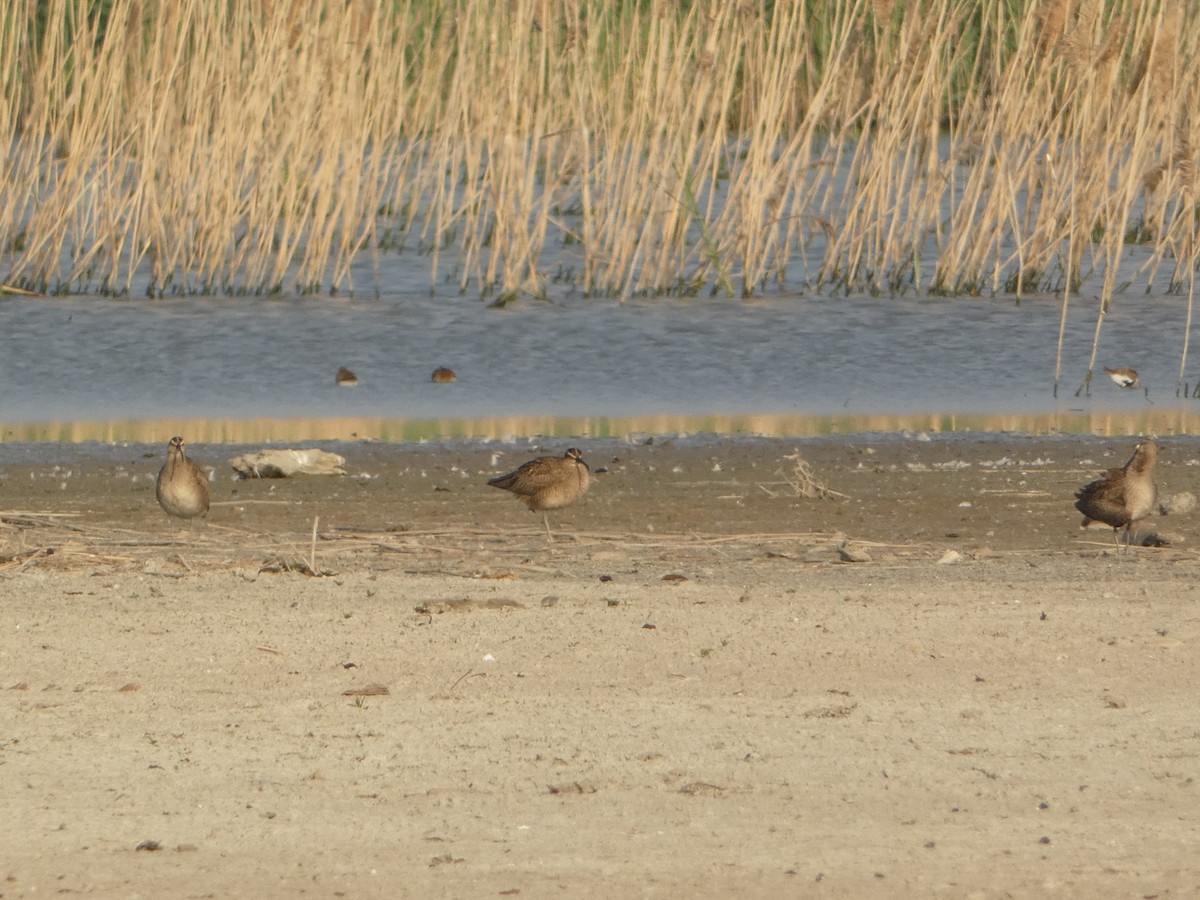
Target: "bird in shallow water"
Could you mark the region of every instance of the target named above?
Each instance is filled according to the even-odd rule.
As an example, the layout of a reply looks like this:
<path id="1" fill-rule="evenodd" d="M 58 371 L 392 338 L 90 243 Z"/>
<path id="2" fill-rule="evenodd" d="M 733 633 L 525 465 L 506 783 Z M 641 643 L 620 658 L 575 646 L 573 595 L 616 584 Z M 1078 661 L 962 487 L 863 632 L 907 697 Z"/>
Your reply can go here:
<path id="1" fill-rule="evenodd" d="M 170 516 L 188 519 L 198 516 L 206 517 L 210 503 L 210 489 L 208 479 L 201 468 L 186 456 L 183 437 L 175 436 L 169 442 L 166 462 L 158 474 L 156 485 L 156 495 L 159 503 Z"/>
<path id="2" fill-rule="evenodd" d="M 569 506 L 584 495 L 590 485 L 590 470 L 578 448 L 569 448 L 562 457 L 544 456 L 528 461 L 511 473 L 489 480 L 488 485 L 512 492 L 522 499 L 531 511 L 542 511 L 549 540 L 553 541 L 546 511 Z"/>
<path id="3" fill-rule="evenodd" d="M 1081 526 L 1085 527 L 1092 521 L 1102 522 L 1113 527 L 1115 542 L 1119 530 L 1124 526 L 1126 547 L 1130 542 L 1132 528 L 1135 522 L 1151 513 L 1157 501 L 1157 487 L 1153 479 L 1158 455 L 1158 445 L 1152 440 L 1144 440 L 1137 445 L 1132 456 L 1123 467 L 1110 469 L 1100 478 L 1082 487 L 1077 493 L 1075 507 L 1085 516 Z"/>
<path id="4" fill-rule="evenodd" d="M 1104 370 L 1111 380 L 1121 388 L 1132 389 L 1138 386 L 1140 382 L 1139 376 L 1136 370 L 1124 367 L 1118 368 L 1110 368 L 1106 367 Z"/>

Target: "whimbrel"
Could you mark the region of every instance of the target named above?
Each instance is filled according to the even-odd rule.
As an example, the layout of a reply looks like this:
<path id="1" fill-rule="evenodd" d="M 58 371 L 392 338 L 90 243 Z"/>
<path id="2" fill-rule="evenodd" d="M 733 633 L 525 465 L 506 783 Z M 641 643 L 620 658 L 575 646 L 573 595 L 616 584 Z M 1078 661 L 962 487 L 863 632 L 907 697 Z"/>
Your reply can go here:
<path id="1" fill-rule="evenodd" d="M 553 540 L 548 521 L 547 510 L 565 507 L 580 499 L 588 489 L 590 482 L 590 470 L 578 448 L 569 448 L 562 457 L 544 456 L 528 461 L 511 473 L 489 480 L 488 485 L 512 492 L 522 499 L 531 511 L 542 511 L 548 538 Z"/>
<path id="2" fill-rule="evenodd" d="M 1100 478 L 1082 487 L 1077 493 L 1075 506 L 1084 516 L 1082 524 L 1085 528 L 1093 520 L 1110 525 L 1114 530 L 1114 541 L 1119 530 L 1125 527 L 1125 544 L 1129 546 L 1133 524 L 1152 512 L 1157 500 L 1157 487 L 1153 479 L 1158 453 L 1157 444 L 1152 440 L 1144 440 L 1137 445 L 1132 456 L 1123 467 L 1110 469 Z"/>
<path id="3" fill-rule="evenodd" d="M 1124 367 L 1118 368 L 1111 368 L 1105 367 L 1104 370 L 1115 384 L 1122 388 L 1128 389 L 1132 389 L 1138 386 L 1139 382 L 1139 376 L 1136 370 Z"/>
<path id="4" fill-rule="evenodd" d="M 169 442 L 167 460 L 158 475 L 156 483 L 156 495 L 159 503 L 170 516 L 189 519 L 197 516 L 206 517 L 210 503 L 210 489 L 208 480 L 202 469 L 193 461 L 186 457 L 183 437 L 175 436 Z"/>

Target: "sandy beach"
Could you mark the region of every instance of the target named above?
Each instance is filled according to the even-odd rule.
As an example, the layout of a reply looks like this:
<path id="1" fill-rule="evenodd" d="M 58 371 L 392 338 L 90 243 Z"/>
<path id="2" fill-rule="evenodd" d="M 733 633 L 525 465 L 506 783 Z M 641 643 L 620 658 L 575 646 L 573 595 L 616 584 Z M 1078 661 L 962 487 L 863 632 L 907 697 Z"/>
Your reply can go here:
<path id="1" fill-rule="evenodd" d="M 556 541 L 548 542 L 540 517 L 485 482 L 542 451 L 559 454 L 570 444 L 341 445 L 347 476 L 233 481 L 228 446 L 198 444 L 191 455 L 216 472 L 208 523 L 179 526 L 156 506 L 153 481 L 166 447 L 70 448 L 64 460 L 9 454 L 0 469 L 0 798 L 0 897 L 447 897 L 1182 898 L 1200 895 L 1198 522 L 1195 512 L 1151 518 L 1137 534 L 1160 545 L 1115 553 L 1111 528 L 1080 529 L 1072 492 L 1107 467 L 1123 464 L 1136 440 L 995 435 L 907 438 L 596 441 L 581 443 L 596 479 L 583 503 L 549 514 Z M 1200 442 L 1165 438 L 1157 477 L 1163 499 L 1194 489 Z M 806 497 L 797 453 L 830 497 Z"/>

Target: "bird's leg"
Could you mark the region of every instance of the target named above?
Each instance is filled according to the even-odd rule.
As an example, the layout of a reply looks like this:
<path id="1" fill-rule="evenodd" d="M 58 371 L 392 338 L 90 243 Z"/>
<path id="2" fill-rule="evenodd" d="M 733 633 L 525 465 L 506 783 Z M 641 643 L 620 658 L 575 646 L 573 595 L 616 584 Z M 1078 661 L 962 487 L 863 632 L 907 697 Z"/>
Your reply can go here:
<path id="1" fill-rule="evenodd" d="M 543 509 L 543 515 L 544 523 L 546 528 L 548 539 L 552 544 L 554 540 L 551 532 L 548 520 L 548 516 L 547 512 Z"/>

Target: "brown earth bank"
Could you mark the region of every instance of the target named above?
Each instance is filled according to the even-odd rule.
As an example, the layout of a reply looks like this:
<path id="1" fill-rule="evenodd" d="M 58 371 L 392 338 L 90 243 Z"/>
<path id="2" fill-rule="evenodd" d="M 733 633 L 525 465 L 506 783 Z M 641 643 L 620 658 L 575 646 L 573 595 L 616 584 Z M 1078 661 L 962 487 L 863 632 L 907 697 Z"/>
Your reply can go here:
<path id="1" fill-rule="evenodd" d="M 1130 455 L 1134 439 L 980 437 L 856 437 L 802 441 L 702 439 L 580 443 L 596 477 L 583 503 L 551 513 L 552 543 L 537 516 L 485 482 L 541 451 L 561 453 L 568 444 L 337 445 L 349 475 L 235 482 L 225 460 L 241 450 L 203 444 L 191 455 L 216 471 L 208 524 L 177 526 L 155 504 L 153 481 L 166 447 L 3 447 L 0 461 L 0 896 L 225 897 L 1191 897 L 1200 894 L 1198 520 L 1193 512 L 1146 520 L 1137 538 L 1160 545 L 1116 552 L 1111 528 L 1080 531 L 1073 490 Z M 1164 439 L 1157 478 L 1163 500 L 1194 489 L 1200 446 L 1193 438 Z M 836 493 L 822 499 L 799 491 L 821 485 Z"/>

